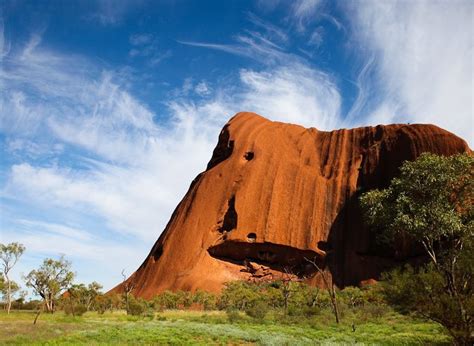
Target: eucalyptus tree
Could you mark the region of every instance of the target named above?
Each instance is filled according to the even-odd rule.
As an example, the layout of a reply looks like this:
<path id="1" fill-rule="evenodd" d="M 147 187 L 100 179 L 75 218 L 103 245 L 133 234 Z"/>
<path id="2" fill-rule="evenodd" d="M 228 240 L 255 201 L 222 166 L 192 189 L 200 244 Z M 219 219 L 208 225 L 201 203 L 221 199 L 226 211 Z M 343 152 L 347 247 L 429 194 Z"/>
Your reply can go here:
<path id="1" fill-rule="evenodd" d="M 13 290 L 17 285 L 10 279 L 9 274 L 10 272 L 24 252 L 26 248 L 22 244 L 14 242 L 7 244 L 0 244 L 0 256 L 2 273 L 5 281 L 5 285 L 6 309 L 8 314 L 11 310 L 12 296 Z"/>

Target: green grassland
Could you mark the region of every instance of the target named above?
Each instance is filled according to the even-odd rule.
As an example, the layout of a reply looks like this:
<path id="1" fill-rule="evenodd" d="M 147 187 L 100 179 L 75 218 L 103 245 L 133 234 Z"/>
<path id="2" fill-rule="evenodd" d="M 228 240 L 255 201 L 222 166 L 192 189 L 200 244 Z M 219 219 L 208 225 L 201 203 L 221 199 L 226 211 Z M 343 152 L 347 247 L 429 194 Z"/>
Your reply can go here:
<path id="1" fill-rule="evenodd" d="M 0 344 L 69 345 L 139 345 L 161 344 L 170 345 L 233 345 L 238 344 L 283 345 L 346 344 L 420 345 L 440 345 L 449 344 L 450 339 L 438 325 L 401 315 L 391 311 L 380 317 L 365 318 L 358 315 L 346 315 L 340 325 L 335 324 L 329 311 L 323 312 L 319 315 L 306 319 L 268 315 L 264 320 L 256 320 L 241 313 L 231 316 L 222 311 L 195 311 L 168 310 L 146 317 L 129 316 L 120 311 L 100 315 L 95 312 L 89 312 L 80 317 L 67 316 L 62 312 L 41 315 L 36 325 L 32 323 L 35 314 L 31 311 L 14 311 L 9 315 L 0 311 Z"/>

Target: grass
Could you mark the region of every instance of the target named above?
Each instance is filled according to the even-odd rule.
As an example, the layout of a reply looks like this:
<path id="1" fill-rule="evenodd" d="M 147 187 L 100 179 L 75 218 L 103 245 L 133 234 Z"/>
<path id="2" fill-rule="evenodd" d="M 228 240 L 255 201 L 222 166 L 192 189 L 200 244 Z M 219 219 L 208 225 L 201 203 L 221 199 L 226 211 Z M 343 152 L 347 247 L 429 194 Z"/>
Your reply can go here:
<path id="1" fill-rule="evenodd" d="M 410 345 L 435 344 L 449 344 L 450 339 L 437 324 L 418 320 L 392 312 L 387 313 L 382 317 L 360 318 L 360 316 L 347 314 L 340 326 L 333 323 L 329 311 L 308 319 L 294 318 L 281 318 L 281 316 L 269 314 L 265 320 L 256 321 L 242 314 L 231 324 L 225 312 L 217 311 L 208 312 L 192 311 L 165 311 L 152 318 L 140 318 L 126 315 L 122 312 L 99 314 L 90 312 L 81 317 L 69 317 L 60 312 L 53 314 L 42 314 L 36 325 L 32 324 L 35 312 L 25 312 L 15 311 L 8 315 L 4 312 L 0 312 L 0 344 L 69 345 L 85 344 L 90 345 L 149 345 L 153 344 L 176 345 L 226 345 L 247 344 L 272 345 L 356 344 Z M 356 331 L 352 332 L 352 325 L 356 321 Z"/>

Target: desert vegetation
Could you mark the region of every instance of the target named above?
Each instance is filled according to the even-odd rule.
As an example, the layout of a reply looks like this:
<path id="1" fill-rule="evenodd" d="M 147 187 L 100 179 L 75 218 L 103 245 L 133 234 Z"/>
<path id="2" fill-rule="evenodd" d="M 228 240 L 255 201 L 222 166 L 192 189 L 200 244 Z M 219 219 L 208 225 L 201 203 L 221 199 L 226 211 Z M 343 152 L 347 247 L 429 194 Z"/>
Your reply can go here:
<path id="1" fill-rule="evenodd" d="M 0 342 L 11 344 L 35 343 L 42 344 L 122 344 L 153 343 L 176 344 L 266 344 L 270 345 L 291 344 L 312 344 L 316 341 L 349 343 L 364 342 L 369 343 L 398 344 L 402 343 L 449 344 L 450 338 L 439 325 L 410 315 L 397 312 L 386 302 L 381 284 L 360 288 L 352 287 L 337 291 L 340 320 L 339 325 L 335 321 L 328 291 L 296 282 L 289 283 L 288 307 L 285 311 L 285 299 L 282 282 L 259 284 L 238 281 L 229 283 L 219 295 L 201 291 L 193 292 L 163 292 L 150 301 L 129 296 L 128 309 L 123 295 L 110 295 L 98 294 L 95 285 L 81 286 L 74 294 L 62 296 L 57 302 L 55 312 L 42 314 L 35 326 L 32 322 L 35 316 L 34 309 L 44 304 L 39 301 L 23 304 L 15 301 L 12 314 L 0 314 Z"/>

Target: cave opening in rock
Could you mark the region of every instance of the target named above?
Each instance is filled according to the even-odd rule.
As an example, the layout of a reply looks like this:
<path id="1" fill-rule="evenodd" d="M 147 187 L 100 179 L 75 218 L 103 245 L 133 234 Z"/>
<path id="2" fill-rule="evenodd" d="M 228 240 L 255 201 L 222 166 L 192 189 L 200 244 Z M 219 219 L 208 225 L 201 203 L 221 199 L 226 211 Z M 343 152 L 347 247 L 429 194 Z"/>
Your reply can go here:
<path id="1" fill-rule="evenodd" d="M 244 156 L 244 158 L 248 161 L 252 160 L 254 157 L 254 152 L 248 151 L 250 152 L 246 152 Z"/>
<path id="2" fill-rule="evenodd" d="M 229 232 L 233 230 L 237 227 L 238 216 L 235 207 L 235 196 L 233 196 L 229 199 L 228 204 L 228 208 L 224 216 L 222 226 L 220 226 L 218 230 L 222 233 L 225 232 Z"/>
<path id="3" fill-rule="evenodd" d="M 251 243 L 254 243 L 256 240 L 256 234 L 254 233 L 249 233 L 247 236 L 247 241 Z"/>
<path id="4" fill-rule="evenodd" d="M 208 252 L 211 256 L 220 260 L 227 261 L 235 264 L 244 265 L 245 262 L 254 262 L 268 267 L 281 272 L 290 272 L 299 276 L 309 276 L 315 272 L 314 265 L 313 267 L 307 259 L 319 261 L 323 259 L 313 250 L 304 250 L 289 246 L 265 242 L 261 243 L 254 242 L 254 243 L 238 241 L 227 241 L 209 248 Z"/>

